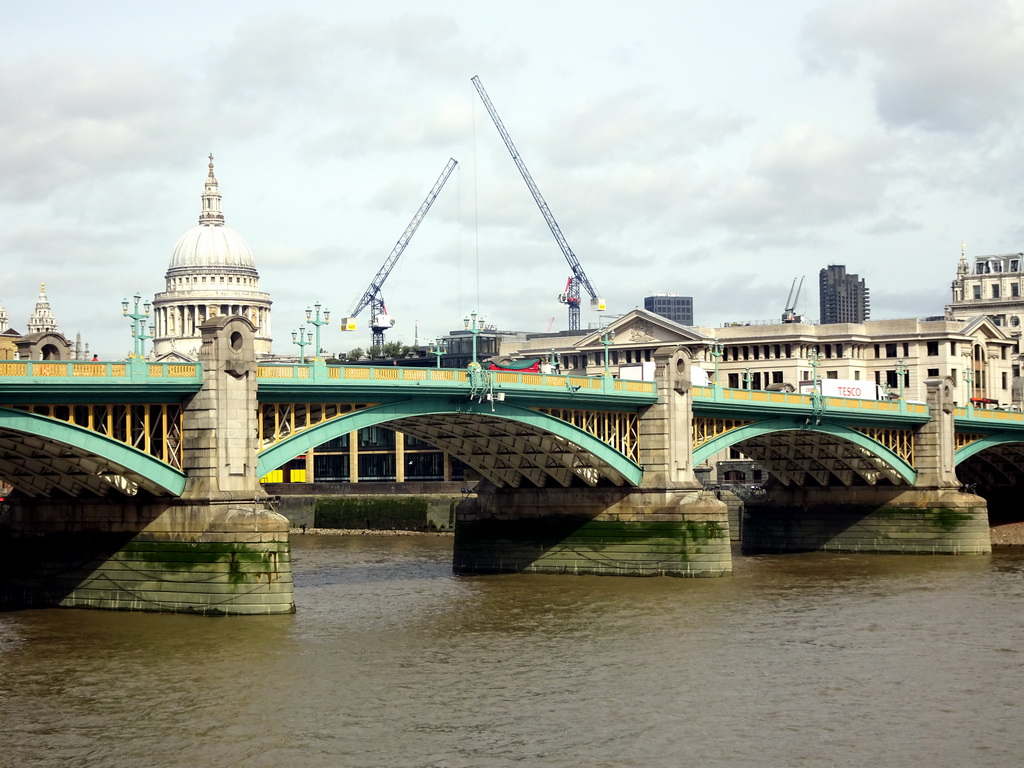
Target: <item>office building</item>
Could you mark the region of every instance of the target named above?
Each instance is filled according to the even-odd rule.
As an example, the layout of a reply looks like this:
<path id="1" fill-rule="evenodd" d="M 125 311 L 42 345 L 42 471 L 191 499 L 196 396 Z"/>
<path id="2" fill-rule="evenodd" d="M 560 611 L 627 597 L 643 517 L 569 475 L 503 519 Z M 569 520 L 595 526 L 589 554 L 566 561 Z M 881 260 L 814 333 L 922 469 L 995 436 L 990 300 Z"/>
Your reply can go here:
<path id="1" fill-rule="evenodd" d="M 644 309 L 669 319 L 681 325 L 688 326 L 693 325 L 693 301 L 692 297 L 667 294 L 653 294 L 644 298 Z"/>
<path id="2" fill-rule="evenodd" d="M 864 323 L 869 317 L 870 313 L 869 292 L 864 281 L 855 274 L 847 274 L 845 265 L 831 265 L 819 271 L 819 300 L 821 324 L 845 323 Z"/>

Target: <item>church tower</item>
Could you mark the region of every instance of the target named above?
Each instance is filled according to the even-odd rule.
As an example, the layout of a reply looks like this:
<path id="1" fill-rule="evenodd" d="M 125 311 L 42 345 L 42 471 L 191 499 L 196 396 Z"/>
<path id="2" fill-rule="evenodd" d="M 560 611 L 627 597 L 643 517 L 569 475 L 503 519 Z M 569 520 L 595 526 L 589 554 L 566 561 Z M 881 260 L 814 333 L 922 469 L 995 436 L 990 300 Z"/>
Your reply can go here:
<path id="1" fill-rule="evenodd" d="M 259 277 L 250 248 L 242 236 L 226 225 L 221 206 L 222 199 L 211 153 L 203 191 L 198 225 L 187 231 L 175 246 L 165 278 L 165 291 L 156 294 L 153 302 L 154 358 L 175 357 L 196 360 L 201 343 L 200 325 L 213 317 L 229 315 L 244 315 L 256 326 L 255 351 L 258 357 L 271 353 L 270 295 L 259 290 Z"/>
<path id="2" fill-rule="evenodd" d="M 40 292 L 33 312 L 28 321 L 26 335 L 37 333 L 52 332 L 58 332 L 57 322 L 53 315 L 45 290 L 45 284 L 41 284 Z"/>

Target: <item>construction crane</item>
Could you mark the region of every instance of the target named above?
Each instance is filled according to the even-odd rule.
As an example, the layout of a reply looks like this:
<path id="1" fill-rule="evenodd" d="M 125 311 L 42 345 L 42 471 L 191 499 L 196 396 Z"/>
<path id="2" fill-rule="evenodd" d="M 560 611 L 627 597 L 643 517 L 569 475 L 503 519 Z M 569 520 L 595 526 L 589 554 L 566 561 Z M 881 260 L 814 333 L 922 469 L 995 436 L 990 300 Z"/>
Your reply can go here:
<path id="1" fill-rule="evenodd" d="M 370 327 L 372 334 L 372 346 L 380 348 L 384 346 L 384 332 L 395 325 L 396 320 L 388 314 L 381 291 L 383 284 L 403 253 L 420 224 L 457 164 L 456 160 L 450 159 L 415 215 L 360 299 L 356 303 L 352 311 L 341 322 L 341 331 L 354 331 L 357 327 L 355 319 L 364 308 L 370 306 Z"/>
<path id="2" fill-rule="evenodd" d="M 581 287 L 586 289 L 591 298 L 591 310 L 605 311 L 605 301 L 600 297 L 585 273 L 578 259 L 566 241 L 550 209 L 524 163 L 486 92 L 478 76 L 474 76 L 471 80 L 537 204 L 544 218 L 569 265 L 571 273 L 563 292 L 558 295 L 558 300 L 567 305 L 569 330 L 580 330 L 580 313 Z"/>
<path id="3" fill-rule="evenodd" d="M 803 278 L 800 278 L 799 287 L 797 281 L 795 277 L 786 302 L 786 306 L 781 317 L 782 323 L 790 324 L 791 323 L 798 323 L 802 322 L 802 317 L 796 314 L 796 307 L 803 284 Z"/>

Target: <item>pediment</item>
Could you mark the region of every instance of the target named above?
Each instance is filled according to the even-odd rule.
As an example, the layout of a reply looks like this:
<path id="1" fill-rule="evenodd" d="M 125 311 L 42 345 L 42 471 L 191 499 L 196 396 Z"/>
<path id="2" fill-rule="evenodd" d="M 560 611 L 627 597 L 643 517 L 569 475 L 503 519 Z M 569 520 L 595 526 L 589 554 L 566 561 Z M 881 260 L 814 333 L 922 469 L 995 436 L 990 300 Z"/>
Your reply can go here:
<path id="1" fill-rule="evenodd" d="M 988 340 L 1009 340 L 1009 337 L 1003 329 L 995 324 L 988 315 L 977 315 L 966 322 L 962 330 L 963 334 L 970 335 Z"/>
<path id="2" fill-rule="evenodd" d="M 681 325 L 650 311 L 640 309 L 636 309 L 609 323 L 607 331 L 614 332 L 614 337 L 611 341 L 611 346 L 640 346 L 645 347 L 700 343 L 707 343 L 710 339 L 688 327 Z M 575 346 L 579 348 L 603 348 L 602 340 L 606 331 L 602 329 L 595 331 L 580 339 Z"/>
<path id="3" fill-rule="evenodd" d="M 195 358 L 190 357 L 175 350 L 171 350 L 154 358 L 154 362 L 167 363 L 189 363 L 196 362 Z"/>

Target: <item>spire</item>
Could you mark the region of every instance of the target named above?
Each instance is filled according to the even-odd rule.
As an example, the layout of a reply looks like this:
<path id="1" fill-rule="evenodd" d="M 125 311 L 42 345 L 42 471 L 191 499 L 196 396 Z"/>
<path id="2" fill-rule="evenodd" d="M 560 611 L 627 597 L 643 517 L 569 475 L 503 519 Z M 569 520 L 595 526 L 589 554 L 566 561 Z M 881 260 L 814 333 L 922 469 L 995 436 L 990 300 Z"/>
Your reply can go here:
<path id="1" fill-rule="evenodd" d="M 966 276 L 969 272 L 969 267 L 965 252 L 965 244 L 962 240 L 961 245 L 961 254 L 957 272 L 958 276 Z"/>
<path id="2" fill-rule="evenodd" d="M 209 169 L 202 197 L 202 208 L 199 220 L 199 225 L 223 226 L 225 222 L 221 207 L 221 195 L 219 191 L 217 179 L 214 174 L 213 156 L 211 152 L 209 156 Z"/>
<path id="3" fill-rule="evenodd" d="M 57 323 L 52 313 L 45 291 L 45 283 L 41 283 L 41 287 L 35 308 L 28 322 L 28 326 L 27 333 L 54 332 L 58 330 Z"/>

